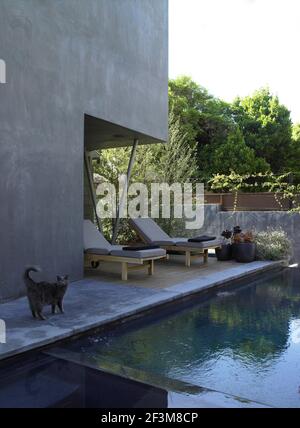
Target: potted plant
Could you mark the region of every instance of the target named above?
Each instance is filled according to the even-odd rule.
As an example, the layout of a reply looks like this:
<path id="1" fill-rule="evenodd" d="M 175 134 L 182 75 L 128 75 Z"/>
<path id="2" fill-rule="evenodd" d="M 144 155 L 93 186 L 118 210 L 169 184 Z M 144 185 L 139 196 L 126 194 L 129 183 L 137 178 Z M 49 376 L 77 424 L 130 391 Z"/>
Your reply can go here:
<path id="1" fill-rule="evenodd" d="M 244 233 L 243 234 L 241 230 L 240 233 L 236 233 L 233 235 L 234 245 L 234 257 L 237 262 L 242 263 L 249 263 L 255 261 L 256 251 L 256 245 L 253 233 L 250 231 Z"/>
<path id="2" fill-rule="evenodd" d="M 232 232 L 228 230 L 224 230 L 221 235 L 223 238 L 223 242 L 221 248 L 216 249 L 216 255 L 218 260 L 221 261 L 226 261 L 231 260 L 232 256 L 232 243 L 231 245 Z"/>
<path id="3" fill-rule="evenodd" d="M 237 244 L 240 243 L 241 239 L 240 236 L 242 234 L 242 230 L 240 226 L 236 226 L 233 228 L 232 237 L 232 258 L 234 259 L 236 258 Z"/>

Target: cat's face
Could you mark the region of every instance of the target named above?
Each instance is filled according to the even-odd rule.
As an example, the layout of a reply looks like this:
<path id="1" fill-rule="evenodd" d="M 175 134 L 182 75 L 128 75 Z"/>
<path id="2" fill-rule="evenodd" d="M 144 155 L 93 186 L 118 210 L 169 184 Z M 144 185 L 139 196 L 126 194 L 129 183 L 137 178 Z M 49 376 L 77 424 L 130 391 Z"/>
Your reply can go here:
<path id="1" fill-rule="evenodd" d="M 67 286 L 69 281 L 69 277 L 68 275 L 65 275 L 61 276 L 57 276 L 57 284 L 60 286 Z"/>

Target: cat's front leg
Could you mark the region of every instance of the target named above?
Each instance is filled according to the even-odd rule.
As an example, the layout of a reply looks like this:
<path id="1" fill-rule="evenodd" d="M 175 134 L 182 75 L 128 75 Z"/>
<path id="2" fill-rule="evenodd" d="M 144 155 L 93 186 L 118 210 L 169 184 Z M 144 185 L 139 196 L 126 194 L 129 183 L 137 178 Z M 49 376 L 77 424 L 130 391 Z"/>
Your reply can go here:
<path id="1" fill-rule="evenodd" d="M 62 300 L 59 300 L 58 305 L 58 307 L 61 313 L 63 314 L 64 312 L 63 304 Z"/>
<path id="2" fill-rule="evenodd" d="M 30 308 L 33 318 L 37 319 L 35 318 L 37 318 L 37 314 L 35 309 L 30 303 Z"/>
<path id="3" fill-rule="evenodd" d="M 41 313 L 43 312 L 38 312 L 38 314 L 37 314 L 40 320 L 46 321 L 44 320 L 48 319 Z"/>
<path id="4" fill-rule="evenodd" d="M 29 304 L 30 310 L 32 314 L 33 318 L 37 318 L 36 310 L 33 304 L 29 298 Z"/>
<path id="5" fill-rule="evenodd" d="M 56 304 L 52 304 L 51 307 L 52 305 L 52 314 L 56 314 Z"/>

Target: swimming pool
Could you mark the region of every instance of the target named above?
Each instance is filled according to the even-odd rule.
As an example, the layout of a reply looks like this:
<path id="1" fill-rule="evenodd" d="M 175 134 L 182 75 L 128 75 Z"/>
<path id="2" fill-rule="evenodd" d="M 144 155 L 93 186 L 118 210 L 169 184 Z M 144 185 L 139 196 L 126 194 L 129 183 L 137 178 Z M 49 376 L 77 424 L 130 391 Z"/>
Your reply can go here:
<path id="1" fill-rule="evenodd" d="M 240 286 L 233 286 L 196 301 L 179 304 L 117 327 L 108 332 L 93 334 L 64 345 L 61 349 L 82 355 L 86 361 L 101 365 L 101 361 L 109 361 L 148 373 L 182 381 L 278 407 L 300 407 L 300 271 L 296 269 L 288 269 L 259 281 Z"/>

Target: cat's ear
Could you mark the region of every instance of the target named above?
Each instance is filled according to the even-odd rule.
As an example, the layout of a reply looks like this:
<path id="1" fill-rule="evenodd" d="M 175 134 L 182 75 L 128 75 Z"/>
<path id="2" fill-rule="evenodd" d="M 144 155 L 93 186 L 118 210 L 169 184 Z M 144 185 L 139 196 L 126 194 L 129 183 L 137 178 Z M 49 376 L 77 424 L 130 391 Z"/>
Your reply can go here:
<path id="1" fill-rule="evenodd" d="M 62 277 L 58 275 L 57 278 L 57 280 L 58 282 L 62 280 Z"/>
<path id="2" fill-rule="evenodd" d="M 67 280 L 69 280 L 69 275 L 65 275 L 64 279 Z"/>

